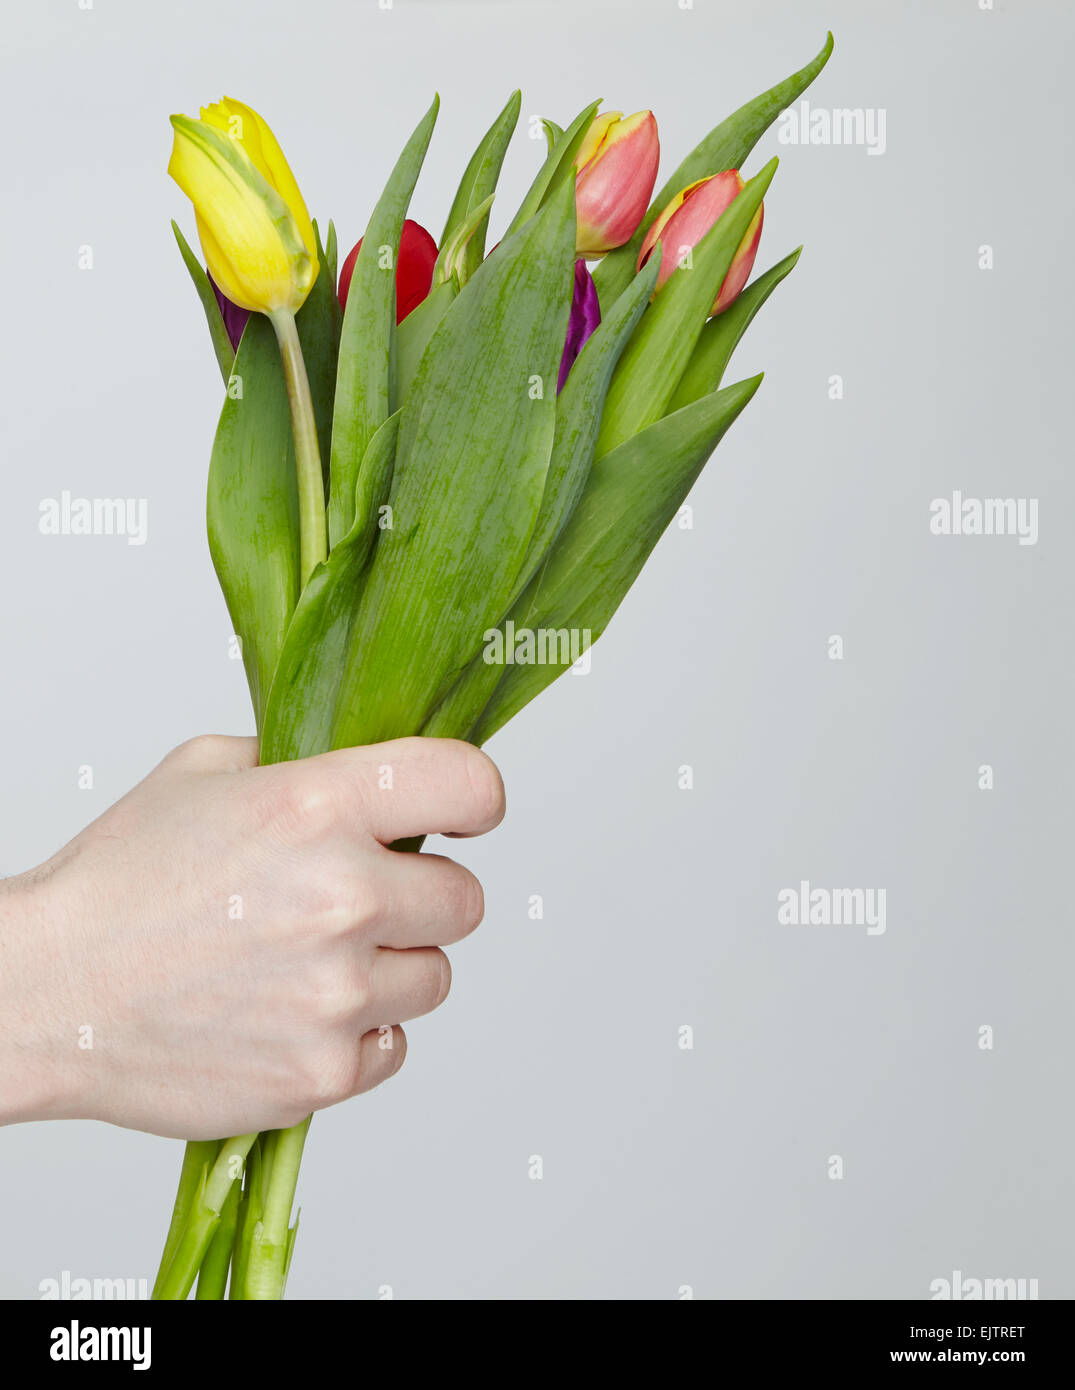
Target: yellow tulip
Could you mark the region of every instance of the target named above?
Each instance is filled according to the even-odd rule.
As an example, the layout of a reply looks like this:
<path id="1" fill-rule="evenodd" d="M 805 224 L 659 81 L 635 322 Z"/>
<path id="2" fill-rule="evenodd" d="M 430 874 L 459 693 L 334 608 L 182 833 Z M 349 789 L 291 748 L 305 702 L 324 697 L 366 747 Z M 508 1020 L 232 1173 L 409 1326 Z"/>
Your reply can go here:
<path id="1" fill-rule="evenodd" d="M 227 298 L 244 309 L 269 314 L 298 311 L 315 283 L 319 268 L 315 236 L 307 208 L 278 142 L 266 122 L 251 108 L 232 98 L 201 108 L 201 119 L 173 114 L 174 143 L 168 171 L 194 204 L 198 231 L 209 272 Z"/>

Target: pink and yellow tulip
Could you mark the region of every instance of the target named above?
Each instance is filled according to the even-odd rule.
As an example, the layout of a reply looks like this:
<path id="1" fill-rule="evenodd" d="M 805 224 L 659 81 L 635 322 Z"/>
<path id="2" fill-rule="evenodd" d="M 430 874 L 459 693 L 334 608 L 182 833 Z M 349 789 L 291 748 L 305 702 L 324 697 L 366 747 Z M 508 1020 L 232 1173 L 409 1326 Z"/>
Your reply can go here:
<path id="1" fill-rule="evenodd" d="M 662 260 L 657 285 L 658 291 L 689 251 L 710 229 L 743 188 L 744 183 L 737 170 L 727 170 L 688 185 L 670 201 L 651 226 L 643 243 L 638 260 L 639 270 L 645 264 L 658 240 L 662 242 Z M 714 303 L 712 313 L 720 313 L 734 301 L 746 284 L 754 262 L 763 224 L 764 206 L 760 206 L 737 250 Z"/>
<path id="2" fill-rule="evenodd" d="M 648 208 L 656 181 L 659 159 L 659 141 L 656 121 L 651 111 L 641 111 L 624 119 L 621 112 L 603 112 L 595 118 L 576 156 L 577 256 L 584 259 L 595 259 L 631 240 Z"/>

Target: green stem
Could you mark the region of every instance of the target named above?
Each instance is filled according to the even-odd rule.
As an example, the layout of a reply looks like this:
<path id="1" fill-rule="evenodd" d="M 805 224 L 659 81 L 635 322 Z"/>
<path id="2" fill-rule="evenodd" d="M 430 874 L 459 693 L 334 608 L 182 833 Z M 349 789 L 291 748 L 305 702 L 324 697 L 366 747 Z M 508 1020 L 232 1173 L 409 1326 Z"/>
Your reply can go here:
<path id="1" fill-rule="evenodd" d="M 240 1184 L 235 1182 L 228 1193 L 221 1211 L 220 1220 L 199 1271 L 195 1296 L 196 1301 L 223 1300 L 226 1289 L 231 1258 L 233 1237 L 236 1229 Z"/>
<path id="2" fill-rule="evenodd" d="M 299 508 L 301 584 L 305 585 L 314 568 L 327 558 L 327 532 L 324 479 L 311 393 L 294 315 L 282 310 L 270 315 L 280 348 L 291 415 L 296 458 Z"/>
<path id="3" fill-rule="evenodd" d="M 262 1166 L 267 1134 L 259 1137 L 250 1151 L 244 1176 L 243 1191 L 240 1199 L 232 1253 L 232 1274 L 228 1300 L 242 1300 L 246 1298 L 245 1287 L 247 1261 L 255 1227 L 261 1218 Z"/>
<path id="4" fill-rule="evenodd" d="M 170 1224 L 152 1296 L 157 1299 L 160 1286 L 167 1272 L 179 1242 L 191 1208 L 201 1184 L 204 1170 L 214 1163 L 220 1148 L 220 1140 L 207 1141 L 191 1141 L 186 1144 L 181 1172 Z"/>
<path id="5" fill-rule="evenodd" d="M 259 1199 L 263 1202 L 270 1180 L 279 1136 L 285 1131 L 277 1130 L 264 1131 L 260 1137 L 261 1161 Z"/>
<path id="6" fill-rule="evenodd" d="M 166 1274 L 158 1280 L 154 1298 L 164 1301 L 184 1301 L 188 1295 L 218 1227 L 226 1200 L 258 1135 L 253 1133 L 225 1140 L 213 1165 L 200 1183 Z"/>
<path id="7" fill-rule="evenodd" d="M 246 1261 L 244 1297 L 249 1300 L 269 1301 L 282 1299 L 294 1236 L 290 1226 L 291 1211 L 304 1144 L 312 1116 L 295 1127 L 278 1132 L 271 1170 L 265 1192 L 260 1226 L 255 1228 Z"/>

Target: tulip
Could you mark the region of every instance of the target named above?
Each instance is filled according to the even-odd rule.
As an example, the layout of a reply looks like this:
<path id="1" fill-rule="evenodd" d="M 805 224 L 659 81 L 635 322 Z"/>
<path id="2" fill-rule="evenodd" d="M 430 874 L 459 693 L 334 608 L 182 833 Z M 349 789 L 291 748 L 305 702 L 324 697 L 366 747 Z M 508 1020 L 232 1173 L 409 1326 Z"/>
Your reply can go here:
<path id="1" fill-rule="evenodd" d="M 575 267 L 574 290 L 566 340 L 558 375 L 557 392 L 562 390 L 572 366 L 586 342 L 601 322 L 601 312 L 596 287 L 584 260 L 577 260 Z"/>
<path id="2" fill-rule="evenodd" d="M 418 223 L 407 218 L 403 226 L 396 268 L 396 320 L 399 324 L 429 294 L 438 253 L 437 245 L 430 233 Z M 353 271 L 364 239 L 360 239 L 344 261 L 339 278 L 338 296 L 341 308 L 345 308 Z"/>
<path id="3" fill-rule="evenodd" d="M 199 235 L 210 274 L 228 300 L 240 308 L 270 315 L 281 311 L 296 312 L 304 302 L 317 277 L 319 265 L 315 235 L 307 209 L 287 162 L 270 128 L 254 110 L 235 100 L 227 98 L 201 110 L 201 120 L 173 114 L 174 143 L 168 171 L 194 204 Z"/>
<path id="4" fill-rule="evenodd" d="M 305 203 L 279 145 L 267 123 L 251 108 L 233 99 L 228 98 L 201 109 L 201 120 L 173 114 L 174 141 L 168 171 L 194 204 L 200 241 L 214 288 L 236 309 L 268 315 L 279 343 L 295 448 L 299 511 L 300 573 L 303 584 L 328 554 L 323 473 L 312 399 L 295 318 L 318 277 L 320 265 L 316 238 Z M 220 305 L 233 344 L 235 321 L 229 325 L 229 310 Z"/>
<path id="5" fill-rule="evenodd" d="M 595 118 L 576 156 L 577 257 L 595 259 L 631 240 L 647 210 L 654 189 L 659 163 L 659 141 L 656 121 L 651 111 L 641 111 L 624 119 L 621 112 L 603 112 Z"/>
<path id="6" fill-rule="evenodd" d="M 644 265 L 658 240 L 662 242 L 662 259 L 657 285 L 658 291 L 679 264 L 686 252 L 701 240 L 745 185 L 737 170 L 728 170 L 690 184 L 673 198 L 651 226 L 643 243 L 638 260 L 639 270 Z M 735 300 L 745 285 L 753 265 L 762 229 L 763 204 L 758 210 L 737 250 L 710 313 L 719 314 Z"/>

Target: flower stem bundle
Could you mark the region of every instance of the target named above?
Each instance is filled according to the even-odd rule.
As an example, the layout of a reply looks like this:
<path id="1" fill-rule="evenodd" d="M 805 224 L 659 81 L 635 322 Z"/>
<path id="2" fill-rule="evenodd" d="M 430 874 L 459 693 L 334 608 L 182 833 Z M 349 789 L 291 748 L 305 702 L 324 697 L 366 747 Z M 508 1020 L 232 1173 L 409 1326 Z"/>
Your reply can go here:
<path id="1" fill-rule="evenodd" d="M 731 354 L 754 316 L 799 258 L 797 249 L 749 283 L 776 159 L 744 181 L 739 171 L 762 134 L 820 73 L 832 50 L 832 35 L 812 62 L 717 125 L 680 163 L 654 198 L 660 148 L 655 116 L 584 109 L 566 128 L 546 121 L 547 156 L 498 243 L 486 250 L 497 181 L 521 107 L 515 92 L 469 158 L 439 241 L 406 217 L 438 116 L 436 99 L 408 140 L 338 281 L 335 227 L 322 238 L 272 131 L 254 110 L 228 98 L 192 117 L 175 117 L 171 172 L 194 204 L 205 267 L 175 227 L 180 249 L 204 308 L 226 392 L 212 450 L 206 510 L 211 553 L 243 655 L 264 764 L 418 733 L 483 743 L 562 673 L 606 627 L 719 441 L 757 391 L 761 376 L 722 385 Z M 309 1118 L 293 1129 L 188 1144 L 154 1298 L 281 1299 L 298 1229 L 290 1219 Z"/>

